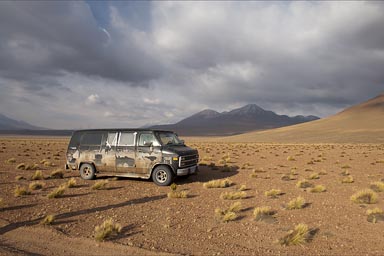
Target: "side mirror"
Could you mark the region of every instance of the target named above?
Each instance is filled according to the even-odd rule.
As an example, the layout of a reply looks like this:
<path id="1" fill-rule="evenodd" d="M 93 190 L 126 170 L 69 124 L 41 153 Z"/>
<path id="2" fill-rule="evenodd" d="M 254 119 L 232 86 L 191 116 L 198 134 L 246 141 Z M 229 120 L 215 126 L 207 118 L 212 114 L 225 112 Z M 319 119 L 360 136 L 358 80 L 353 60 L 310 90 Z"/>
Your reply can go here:
<path id="1" fill-rule="evenodd" d="M 185 142 L 184 140 L 180 140 L 180 141 L 184 146 Z"/>

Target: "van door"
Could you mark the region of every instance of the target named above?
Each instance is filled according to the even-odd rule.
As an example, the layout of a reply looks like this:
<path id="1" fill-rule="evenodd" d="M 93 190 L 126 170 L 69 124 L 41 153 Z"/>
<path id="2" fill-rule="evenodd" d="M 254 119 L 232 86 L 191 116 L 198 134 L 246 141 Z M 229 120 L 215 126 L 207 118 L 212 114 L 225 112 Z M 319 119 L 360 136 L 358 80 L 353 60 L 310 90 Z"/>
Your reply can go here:
<path id="1" fill-rule="evenodd" d="M 150 174 L 151 170 L 155 163 L 161 161 L 161 155 L 160 144 L 157 140 L 153 133 L 140 133 L 137 144 L 136 163 L 136 169 L 137 173 L 146 174 Z"/>
<path id="2" fill-rule="evenodd" d="M 102 149 L 102 142 L 103 138 L 106 134 L 105 132 L 99 131 L 87 131 L 81 136 L 81 140 L 79 148 L 79 153 L 78 157 L 79 159 L 79 163 L 87 162 L 88 163 L 92 163 L 96 166 L 96 170 L 99 170 L 102 165 L 102 156 L 103 158 Z"/>
<path id="3" fill-rule="evenodd" d="M 116 170 L 116 151 L 118 135 L 118 132 L 108 132 L 105 137 L 102 144 L 102 156 L 101 160 L 102 164 L 99 168 L 99 170 L 104 171 L 108 173 L 114 173 Z"/>
<path id="4" fill-rule="evenodd" d="M 135 171 L 135 165 L 136 151 L 135 142 L 136 136 L 136 132 L 120 132 L 116 149 L 116 172 L 120 174 L 123 173 L 134 173 Z"/>

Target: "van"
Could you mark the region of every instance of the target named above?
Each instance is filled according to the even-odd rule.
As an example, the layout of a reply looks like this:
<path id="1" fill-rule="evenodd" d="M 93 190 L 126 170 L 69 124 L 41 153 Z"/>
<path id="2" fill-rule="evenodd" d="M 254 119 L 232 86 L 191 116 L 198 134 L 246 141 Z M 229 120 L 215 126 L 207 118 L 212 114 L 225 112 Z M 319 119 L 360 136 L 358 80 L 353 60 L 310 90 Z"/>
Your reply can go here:
<path id="1" fill-rule="evenodd" d="M 171 131 L 154 130 L 146 129 L 95 129 L 91 130 L 80 130 L 74 132 L 69 143 L 66 157 L 67 157 L 65 168 L 79 171 L 82 178 L 87 180 L 94 179 L 96 175 L 103 174 L 103 175 L 134 178 L 151 179 L 158 185 L 163 186 L 167 186 L 171 184 L 176 176 L 186 176 L 196 173 L 198 170 L 197 164 L 199 159 L 198 151 L 185 145 L 183 141 L 178 138 L 177 134 Z"/>

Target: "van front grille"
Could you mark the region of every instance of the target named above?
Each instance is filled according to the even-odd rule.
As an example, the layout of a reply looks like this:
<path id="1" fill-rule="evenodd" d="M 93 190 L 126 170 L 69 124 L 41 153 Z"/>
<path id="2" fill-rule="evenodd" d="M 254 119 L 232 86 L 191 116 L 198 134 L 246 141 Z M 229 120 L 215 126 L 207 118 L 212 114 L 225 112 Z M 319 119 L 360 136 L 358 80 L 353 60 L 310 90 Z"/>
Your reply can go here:
<path id="1" fill-rule="evenodd" d="M 186 167 L 190 166 L 197 165 L 199 156 L 197 155 L 199 154 L 193 154 L 195 155 L 191 155 L 181 156 L 179 159 L 179 167 Z"/>

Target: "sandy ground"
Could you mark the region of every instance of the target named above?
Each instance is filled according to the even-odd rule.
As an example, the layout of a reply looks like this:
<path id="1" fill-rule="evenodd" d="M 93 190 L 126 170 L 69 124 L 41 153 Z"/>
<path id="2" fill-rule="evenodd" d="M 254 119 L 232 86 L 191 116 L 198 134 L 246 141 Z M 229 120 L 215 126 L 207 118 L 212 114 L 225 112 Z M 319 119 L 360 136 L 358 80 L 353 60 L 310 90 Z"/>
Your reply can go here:
<path id="1" fill-rule="evenodd" d="M 378 202 L 372 205 L 356 204 L 350 200 L 351 195 L 358 191 L 369 187 L 372 182 L 384 180 L 384 145 L 342 144 L 276 144 L 195 142 L 188 145 L 198 148 L 203 162 L 199 174 L 185 179 L 177 179 L 178 191 L 186 190 L 189 198 L 166 198 L 170 188 L 157 186 L 151 181 L 102 177 L 92 181 L 81 180 L 77 172 L 65 172 L 64 178 L 47 179 L 51 172 L 64 166 L 68 139 L 46 138 L 18 138 L 2 137 L 0 141 L 0 197 L 2 201 L 0 208 L 0 255 L 103 255 L 107 254 L 124 255 L 188 254 L 195 255 L 301 255 L 383 255 L 384 250 L 383 221 L 372 223 L 367 221 L 366 210 L 377 207 L 384 209 L 384 192 L 378 192 Z M 215 208 L 228 208 L 234 201 L 220 199 L 222 192 L 236 192 L 241 185 L 245 185 L 247 197 L 239 200 L 243 207 L 234 221 L 224 223 L 215 218 Z M 304 223 L 314 230 L 312 240 L 300 246 L 283 246 L 276 242 L 299 223 Z M 42 189 L 31 191 L 30 195 L 14 197 L 15 186 L 29 187 L 34 170 L 19 170 L 15 167 L 21 163 L 36 164 L 46 178 Z M 104 242 L 95 242 L 93 229 L 109 218 L 122 225 L 122 232 Z M 316 172 L 320 178 L 308 181 L 315 185 L 324 185 L 327 192 L 311 193 L 309 189 L 298 188 L 295 183 L 307 177 Z M 256 221 L 253 216 L 254 207 L 269 206 L 276 211 L 275 221 Z M 60 185 L 67 182 L 72 176 L 77 180 L 77 187 L 67 188 L 63 196 L 53 199 L 47 198 L 47 194 Z M 229 178 L 235 184 L 227 188 L 205 189 L 203 183 L 211 180 Z M 304 209 L 288 210 L 284 207 L 290 200 L 299 196 L 304 197 L 307 203 Z M 94 183 L 105 179 L 109 180 L 108 189 L 94 191 L 91 187 Z M 38 224 L 48 214 L 53 214 L 57 217 L 51 226 Z M 284 193 L 276 198 L 265 197 L 264 192 L 271 189 L 279 189 Z M 347 176 L 353 176 L 354 183 L 340 183 Z M 284 174 L 291 174 L 292 181 L 281 179 Z M 225 157 L 230 170 L 222 168 Z M 215 163 L 219 168 L 212 168 L 203 164 Z M 257 177 L 250 177 L 254 170 L 258 171 Z M 41 163 L 44 159 L 50 162 L 49 166 Z M 9 158 L 15 158 L 15 162 L 8 163 Z M 16 180 L 17 175 L 25 178 Z"/>

